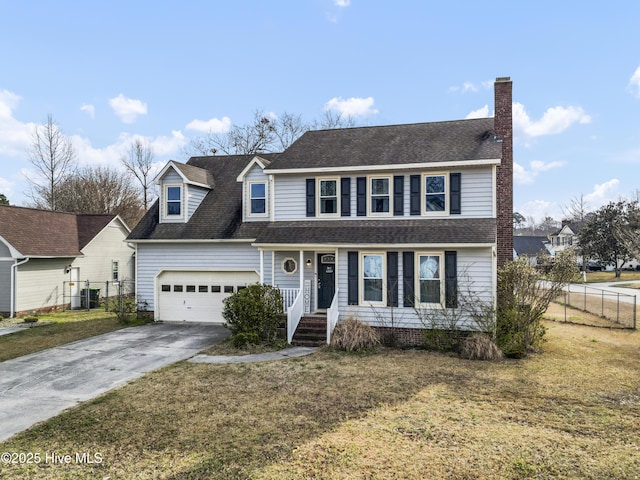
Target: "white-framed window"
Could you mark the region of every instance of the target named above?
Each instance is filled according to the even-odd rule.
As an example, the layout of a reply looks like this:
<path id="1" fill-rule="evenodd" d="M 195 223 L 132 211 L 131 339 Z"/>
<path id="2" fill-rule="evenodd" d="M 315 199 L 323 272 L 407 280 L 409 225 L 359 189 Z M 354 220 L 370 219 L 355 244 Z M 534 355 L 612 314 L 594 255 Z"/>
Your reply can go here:
<path id="1" fill-rule="evenodd" d="M 369 189 L 370 193 L 369 200 L 369 215 L 388 215 L 390 212 L 391 177 L 387 176 L 383 177 L 379 177 L 370 177 L 369 182 Z"/>
<path id="2" fill-rule="evenodd" d="M 267 215 L 267 183 L 263 181 L 248 182 L 249 192 L 249 201 L 250 205 L 249 212 L 250 216 L 263 216 Z"/>
<path id="3" fill-rule="evenodd" d="M 427 306 L 434 306 L 443 305 L 444 301 L 443 268 L 443 254 L 429 252 L 421 253 L 416 253 L 416 284 L 417 300 L 420 305 Z"/>
<path id="4" fill-rule="evenodd" d="M 282 269 L 286 274 L 290 274 L 290 275 L 294 274 L 297 270 L 298 266 L 296 261 L 295 259 L 291 257 L 286 257 L 282 262 Z"/>
<path id="5" fill-rule="evenodd" d="M 442 214 L 448 212 L 447 180 L 447 176 L 443 173 L 435 173 L 431 174 L 425 174 L 423 177 L 423 184 L 422 188 L 423 196 L 423 211 L 425 215 L 434 214 Z"/>
<path id="6" fill-rule="evenodd" d="M 179 184 L 167 184 L 164 189 L 165 199 L 165 217 L 170 218 L 178 218 L 182 217 L 183 208 L 182 207 L 182 196 L 183 186 Z"/>
<path id="7" fill-rule="evenodd" d="M 318 178 L 317 182 L 318 200 L 318 208 L 319 216 L 335 216 L 339 215 L 340 178 Z"/>
<path id="8" fill-rule="evenodd" d="M 370 252 L 372 253 L 360 253 L 361 275 L 361 285 L 360 289 L 361 295 L 361 299 L 360 303 L 366 305 L 375 305 L 382 306 L 386 305 L 385 266 L 385 253 Z"/>
<path id="9" fill-rule="evenodd" d="M 112 261 L 112 280 L 114 281 L 118 281 L 119 279 L 119 261 L 114 261 L 116 260 Z"/>

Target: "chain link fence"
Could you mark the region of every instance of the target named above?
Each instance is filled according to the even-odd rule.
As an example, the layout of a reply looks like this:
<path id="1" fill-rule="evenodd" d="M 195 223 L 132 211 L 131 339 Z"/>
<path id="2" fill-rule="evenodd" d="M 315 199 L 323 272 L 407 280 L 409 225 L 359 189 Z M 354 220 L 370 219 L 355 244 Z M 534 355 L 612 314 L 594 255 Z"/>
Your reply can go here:
<path id="1" fill-rule="evenodd" d="M 63 298 L 64 310 L 80 310 L 103 309 L 107 311 L 114 308 L 125 299 L 135 295 L 135 281 L 131 280 L 113 281 L 93 281 L 88 280 L 79 282 L 69 281 L 63 281 Z"/>
<path id="2" fill-rule="evenodd" d="M 614 328 L 637 329 L 637 296 L 605 290 L 585 285 L 570 284 L 555 301 L 564 307 L 564 320 L 568 322 L 568 316 L 567 307 L 591 314 L 611 322 L 610 326 Z M 584 324 L 590 324 L 586 320 Z"/>

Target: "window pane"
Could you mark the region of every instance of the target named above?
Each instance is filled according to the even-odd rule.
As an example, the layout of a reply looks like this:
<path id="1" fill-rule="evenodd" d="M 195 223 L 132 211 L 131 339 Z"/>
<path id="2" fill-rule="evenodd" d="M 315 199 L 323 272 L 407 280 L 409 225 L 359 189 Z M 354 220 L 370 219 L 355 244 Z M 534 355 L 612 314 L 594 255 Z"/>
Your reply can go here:
<path id="1" fill-rule="evenodd" d="M 227 293 L 233 293 L 234 291 L 234 287 L 232 286 L 224 286 L 224 292 Z"/>
<path id="2" fill-rule="evenodd" d="M 431 256 L 421 255 L 419 260 L 420 264 L 420 272 L 419 270 L 420 279 L 440 279 L 439 265 L 439 261 L 441 259 L 437 256 Z"/>
<path id="3" fill-rule="evenodd" d="M 372 302 L 382 302 L 383 293 L 382 292 L 382 279 L 364 279 L 364 300 Z"/>
<path id="4" fill-rule="evenodd" d="M 180 202 L 168 202 L 167 205 L 167 214 L 170 215 L 180 215 L 181 213 L 181 206 Z"/>
<path id="5" fill-rule="evenodd" d="M 172 200 L 174 201 L 178 201 L 181 199 L 180 190 L 181 192 L 181 187 L 168 187 L 167 190 L 167 198 L 170 202 Z"/>
<path id="6" fill-rule="evenodd" d="M 440 294 L 440 280 L 420 280 L 420 303 L 440 303 L 441 299 Z"/>
<path id="7" fill-rule="evenodd" d="M 425 207 L 427 212 L 438 211 L 445 211 L 445 194 L 430 194 L 426 196 L 426 203 Z"/>
<path id="8" fill-rule="evenodd" d="M 379 179 L 372 179 L 371 186 L 371 191 L 372 195 L 389 195 L 389 178 L 381 178 Z"/>
<path id="9" fill-rule="evenodd" d="M 321 213 L 337 213 L 337 200 L 334 196 L 334 198 L 322 198 L 320 201 Z"/>
<path id="10" fill-rule="evenodd" d="M 444 176 L 427 176 L 426 179 L 426 194 L 433 193 L 444 193 L 444 188 L 445 180 Z"/>
<path id="11" fill-rule="evenodd" d="M 183 292 L 183 286 L 181 285 L 174 285 L 173 290 L 175 292 Z"/>
<path id="12" fill-rule="evenodd" d="M 327 196 L 337 196 L 337 180 L 320 180 L 320 194 L 322 197 Z"/>
<path id="13" fill-rule="evenodd" d="M 373 197 L 372 200 L 372 205 L 371 209 L 373 213 L 389 213 L 389 197 Z"/>
<path id="14" fill-rule="evenodd" d="M 221 291 L 221 286 L 217 285 L 213 285 L 215 286 L 211 286 L 211 292 L 214 293 L 220 293 Z"/>
<path id="15" fill-rule="evenodd" d="M 258 183 L 254 184 L 251 184 L 251 198 L 265 198 L 265 184 L 263 183 Z"/>
<path id="16" fill-rule="evenodd" d="M 198 292 L 201 293 L 207 293 L 208 291 L 208 286 L 206 285 L 199 285 L 198 288 Z"/>
<path id="17" fill-rule="evenodd" d="M 364 278 L 371 278 L 382 279 L 382 255 L 365 255 L 363 262 L 363 274 Z"/>
<path id="18" fill-rule="evenodd" d="M 171 290 L 171 286 L 169 285 L 164 284 L 162 285 L 161 286 L 161 291 L 164 292 L 170 292 Z"/>
<path id="19" fill-rule="evenodd" d="M 262 199 L 252 199 L 251 202 L 251 213 L 254 214 L 262 214 L 266 212 L 266 200 Z"/>

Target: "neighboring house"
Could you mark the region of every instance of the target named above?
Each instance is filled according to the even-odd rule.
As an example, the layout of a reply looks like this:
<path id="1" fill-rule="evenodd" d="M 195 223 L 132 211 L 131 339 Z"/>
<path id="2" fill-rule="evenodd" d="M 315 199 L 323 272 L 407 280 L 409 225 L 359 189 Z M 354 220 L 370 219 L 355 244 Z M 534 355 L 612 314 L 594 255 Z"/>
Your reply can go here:
<path id="1" fill-rule="evenodd" d="M 117 215 L 82 215 L 11 206 L 0 206 L 0 312 L 4 315 L 13 315 L 58 308 L 65 305 L 75 308 L 80 306 L 80 290 L 86 281 L 101 282 L 124 280 L 133 280 L 134 268 L 134 249 L 124 242 L 130 230 Z"/>
<path id="2" fill-rule="evenodd" d="M 553 256 L 554 255 L 554 251 L 547 237 L 541 236 L 513 236 L 514 254 L 514 258 L 524 257 L 528 258 L 530 264 L 534 266 L 537 265 L 537 258 L 540 253 L 543 252 Z"/>
<path id="3" fill-rule="evenodd" d="M 577 248 L 578 244 L 578 239 L 579 225 L 563 222 L 562 227 L 557 231 L 549 235 L 548 239 L 551 243 L 552 248 L 557 252 L 561 252 L 568 248 Z"/>
<path id="4" fill-rule="evenodd" d="M 509 78 L 498 78 L 495 84 L 496 118 L 475 119 L 416 124 L 309 131 L 281 154 L 193 157 L 186 164 L 170 161 L 156 178 L 161 196 L 127 238 L 136 245 L 138 301 L 147 304 L 159 321 L 222 322 L 223 299 L 247 285 L 259 281 L 282 289 L 288 311 L 288 337 L 290 341 L 302 315 L 317 312 L 327 314 L 328 335 L 338 319 L 353 316 L 376 327 L 394 327 L 408 343 L 419 341 L 421 328 L 425 328 L 415 310 L 456 308 L 464 290 L 471 290 L 487 303 L 495 303 L 497 266 L 513 258 L 512 215 L 512 85 Z M 467 328 L 476 328 L 471 319 L 466 319 Z"/>

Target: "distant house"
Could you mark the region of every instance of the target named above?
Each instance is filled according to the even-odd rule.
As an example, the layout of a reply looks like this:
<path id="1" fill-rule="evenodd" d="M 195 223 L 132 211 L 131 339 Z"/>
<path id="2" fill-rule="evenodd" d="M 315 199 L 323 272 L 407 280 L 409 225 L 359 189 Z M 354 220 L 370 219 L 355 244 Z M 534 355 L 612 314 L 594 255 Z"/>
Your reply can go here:
<path id="1" fill-rule="evenodd" d="M 543 236 L 514 236 L 513 240 L 514 250 L 514 258 L 525 257 L 529 259 L 530 264 L 535 266 L 537 263 L 537 257 L 542 252 L 550 254 L 548 255 L 553 255 L 554 251 L 549 240 Z"/>
<path id="2" fill-rule="evenodd" d="M 549 240 L 554 251 L 560 252 L 568 248 L 574 248 L 578 246 L 578 234 L 580 229 L 580 225 L 575 223 L 564 222 L 560 229 L 549 235 Z"/>
<path id="3" fill-rule="evenodd" d="M 134 279 L 135 266 L 134 251 L 125 241 L 130 230 L 118 215 L 84 215 L 0 205 L 0 313 L 6 316 L 53 309 L 66 305 L 73 308 L 81 306 L 81 290 L 86 281 L 101 283 Z"/>
<path id="4" fill-rule="evenodd" d="M 416 309 L 441 310 L 458 308 L 465 290 L 473 288 L 479 298 L 495 304 L 498 266 L 513 259 L 512 198 L 512 83 L 507 77 L 495 81 L 495 118 L 309 131 L 280 154 L 193 157 L 186 164 L 170 161 L 155 179 L 159 187 L 159 199 L 127 238 L 136 245 L 138 301 L 148 304 L 156 320 L 222 323 L 223 299 L 250 283 L 260 282 L 278 287 L 286 300 L 288 340 L 293 339 L 302 318 L 312 314 L 327 326 L 326 341 L 339 318 L 355 317 L 377 328 L 394 328 L 405 343 L 419 342 L 425 325 L 416 313 Z M 471 316 L 464 321 L 466 329 L 478 328 Z"/>

